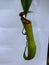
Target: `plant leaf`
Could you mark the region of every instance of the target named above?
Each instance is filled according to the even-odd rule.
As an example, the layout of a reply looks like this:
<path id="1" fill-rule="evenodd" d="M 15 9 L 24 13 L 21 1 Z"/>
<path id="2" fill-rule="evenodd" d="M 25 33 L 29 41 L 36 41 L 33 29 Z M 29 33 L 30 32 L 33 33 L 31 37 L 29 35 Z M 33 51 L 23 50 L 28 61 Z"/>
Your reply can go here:
<path id="1" fill-rule="evenodd" d="M 21 3 L 25 14 L 26 16 L 29 9 L 32 2 L 32 0 L 21 0 Z"/>

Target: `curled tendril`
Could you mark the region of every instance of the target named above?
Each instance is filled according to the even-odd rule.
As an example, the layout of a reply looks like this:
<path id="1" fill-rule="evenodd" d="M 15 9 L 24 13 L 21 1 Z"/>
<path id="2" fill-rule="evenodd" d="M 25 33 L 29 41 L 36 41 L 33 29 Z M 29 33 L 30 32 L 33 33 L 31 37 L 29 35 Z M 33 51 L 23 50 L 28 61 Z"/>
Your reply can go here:
<path id="1" fill-rule="evenodd" d="M 21 34 L 26 35 L 26 32 L 24 32 L 25 29 L 23 27 L 22 32 L 23 33 Z"/>

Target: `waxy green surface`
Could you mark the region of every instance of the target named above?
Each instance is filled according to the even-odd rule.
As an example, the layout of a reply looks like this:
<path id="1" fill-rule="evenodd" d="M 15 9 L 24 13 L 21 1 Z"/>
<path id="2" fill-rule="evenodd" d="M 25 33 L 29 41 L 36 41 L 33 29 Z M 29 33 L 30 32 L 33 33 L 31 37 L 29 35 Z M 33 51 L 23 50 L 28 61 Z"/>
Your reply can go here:
<path id="1" fill-rule="evenodd" d="M 27 39 L 26 38 L 27 42 L 26 45 L 23 56 L 25 60 L 29 60 L 33 59 L 36 53 L 36 46 L 33 33 L 32 26 L 32 24 L 30 23 L 24 23 L 24 20 L 26 22 L 28 21 L 24 18 L 21 18 L 21 20 L 23 24 L 23 26 L 26 32 L 25 35 L 26 33 Z M 26 49 L 28 46 L 28 56 L 26 56 Z"/>

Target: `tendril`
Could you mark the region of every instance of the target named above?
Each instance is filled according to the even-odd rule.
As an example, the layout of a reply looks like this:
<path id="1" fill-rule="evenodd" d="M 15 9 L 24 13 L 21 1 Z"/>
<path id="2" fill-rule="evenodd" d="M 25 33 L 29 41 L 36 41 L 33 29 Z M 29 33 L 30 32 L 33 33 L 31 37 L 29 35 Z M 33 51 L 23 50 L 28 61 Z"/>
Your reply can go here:
<path id="1" fill-rule="evenodd" d="M 22 29 L 22 34 L 25 35 L 26 35 L 26 32 L 24 32 L 25 28 Z"/>

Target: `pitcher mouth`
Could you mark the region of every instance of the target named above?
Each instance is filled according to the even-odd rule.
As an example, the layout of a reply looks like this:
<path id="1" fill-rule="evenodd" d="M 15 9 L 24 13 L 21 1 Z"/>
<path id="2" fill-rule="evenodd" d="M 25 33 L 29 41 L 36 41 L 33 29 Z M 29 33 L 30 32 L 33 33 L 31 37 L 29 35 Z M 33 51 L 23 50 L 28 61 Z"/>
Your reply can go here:
<path id="1" fill-rule="evenodd" d="M 25 14 L 24 12 L 20 12 L 19 15 L 20 16 L 23 23 L 26 24 L 31 24 L 31 21 L 23 17 Z M 32 11 L 28 11 L 28 13 L 32 13 Z"/>
<path id="2" fill-rule="evenodd" d="M 21 17 L 22 22 L 25 24 L 31 24 L 31 21 L 30 21 L 23 17 Z"/>

